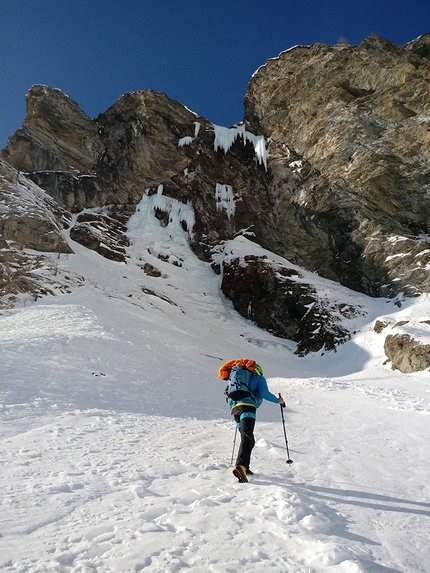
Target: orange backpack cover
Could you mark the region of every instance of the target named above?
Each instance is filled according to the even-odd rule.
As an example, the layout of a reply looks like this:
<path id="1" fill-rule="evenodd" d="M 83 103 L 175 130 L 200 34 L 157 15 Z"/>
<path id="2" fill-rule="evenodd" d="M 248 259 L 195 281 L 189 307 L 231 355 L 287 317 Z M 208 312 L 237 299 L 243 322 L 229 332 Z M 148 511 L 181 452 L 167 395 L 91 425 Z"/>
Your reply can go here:
<path id="1" fill-rule="evenodd" d="M 255 360 L 250 360 L 246 358 L 241 358 L 236 360 L 231 360 L 225 363 L 220 367 L 218 371 L 218 375 L 221 379 L 226 380 L 229 378 L 230 373 L 233 366 L 240 366 L 244 367 L 248 370 L 253 371 L 256 366 Z"/>

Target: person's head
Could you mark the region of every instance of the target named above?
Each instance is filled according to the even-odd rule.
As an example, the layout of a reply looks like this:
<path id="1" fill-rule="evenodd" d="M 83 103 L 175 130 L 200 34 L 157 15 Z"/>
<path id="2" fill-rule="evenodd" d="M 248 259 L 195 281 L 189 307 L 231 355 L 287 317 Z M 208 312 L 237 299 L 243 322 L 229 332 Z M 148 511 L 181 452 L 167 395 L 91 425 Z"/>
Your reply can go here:
<path id="1" fill-rule="evenodd" d="M 254 372 L 258 375 L 262 376 L 263 375 L 263 371 L 261 366 L 258 364 L 257 363 L 254 369 Z"/>

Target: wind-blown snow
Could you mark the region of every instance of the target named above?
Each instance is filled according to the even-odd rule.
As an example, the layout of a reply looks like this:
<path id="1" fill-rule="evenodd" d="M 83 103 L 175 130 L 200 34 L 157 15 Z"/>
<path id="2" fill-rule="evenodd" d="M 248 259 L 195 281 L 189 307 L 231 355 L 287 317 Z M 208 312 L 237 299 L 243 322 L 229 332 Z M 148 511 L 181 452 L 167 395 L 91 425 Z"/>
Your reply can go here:
<path id="1" fill-rule="evenodd" d="M 214 125 L 213 126 L 215 136 L 214 143 L 214 150 L 222 149 L 226 154 L 238 137 L 242 138 L 245 146 L 248 141 L 254 146 L 256 160 L 261 165 L 262 163 L 267 171 L 267 166 L 268 150 L 267 150 L 264 136 L 258 136 L 246 131 L 245 125 L 243 124 L 230 128 Z"/>
<path id="2" fill-rule="evenodd" d="M 187 227 L 192 228 L 191 207 L 168 199 L 160 186 L 156 194 L 145 194 L 129 224 L 130 245 L 128 264 L 110 261 L 69 240 L 75 254 L 55 258 L 63 275 L 83 277 L 83 287 L 0 315 L 0 420 L 1 472 L 0 571 L 7 573 L 168 572 L 187 570 L 197 573 L 269 572 L 284 573 L 428 573 L 430 500 L 429 461 L 430 400 L 428 371 L 405 376 L 384 365 L 383 336 L 372 329 L 376 317 L 386 316 L 394 323 L 407 319 L 414 325 L 428 316 L 428 295 L 407 301 L 399 310 L 392 301 L 369 299 L 302 270 L 303 280 L 315 279 L 316 288 L 328 297 L 342 296 L 368 312 L 352 322 L 356 335 L 335 353 L 297 358 L 294 343 L 275 338 L 239 316 L 219 292 L 219 277 L 189 250 Z M 286 398 L 286 430 L 293 466 L 288 466 L 279 406 L 267 402 L 259 409 L 252 466 L 255 473 L 248 484 L 238 484 L 231 473 L 234 426 L 223 396 L 224 384 L 215 375 L 223 360 L 241 356 L 254 357 L 263 367 L 271 390 Z M 269 253 L 243 237 L 227 242 L 220 257 Z M 141 269 L 147 262 L 160 270 L 161 277 L 149 276 Z M 165 227 L 156 216 L 160 209 L 169 216 Z"/>

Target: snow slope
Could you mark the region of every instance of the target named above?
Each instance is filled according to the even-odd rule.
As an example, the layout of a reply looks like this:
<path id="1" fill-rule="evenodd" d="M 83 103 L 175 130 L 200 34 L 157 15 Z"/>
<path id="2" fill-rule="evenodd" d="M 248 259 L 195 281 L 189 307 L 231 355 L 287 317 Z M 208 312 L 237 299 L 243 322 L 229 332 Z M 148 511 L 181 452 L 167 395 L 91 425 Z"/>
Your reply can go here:
<path id="1" fill-rule="evenodd" d="M 363 306 L 368 313 L 356 320 L 356 336 L 335 353 L 297 358 L 293 343 L 273 337 L 239 316 L 219 292 L 219 278 L 190 252 L 186 233 L 175 219 L 162 228 L 150 208 L 142 208 L 130 222 L 130 264 L 112 262 L 70 241 L 75 254 L 58 259 L 59 275 L 85 279 L 68 294 L 46 298 L 0 315 L 0 424 L 1 455 L 0 492 L 0 572 L 108 573 L 190 571 L 194 572 L 395 573 L 429 572 L 430 464 L 428 453 L 430 421 L 429 372 L 403 375 L 383 365 L 383 335 L 373 332 L 375 317 L 386 316 L 396 320 L 428 318 L 428 296 L 406 302 L 400 309 L 391 301 L 370 299 L 342 289 L 343 295 Z M 279 406 L 267 402 L 259 409 L 252 469 L 255 473 L 249 484 L 238 484 L 231 472 L 234 426 L 223 398 L 224 383 L 216 377 L 221 361 L 242 356 L 254 358 L 262 365 L 273 393 L 281 392 L 287 401 L 286 426 L 292 466 L 288 466 Z M 141 268 L 145 262 L 157 266 L 164 275 L 158 278 L 147 276 Z M 320 286 L 333 295 L 342 288 L 319 278 Z M 242 238 L 228 248 L 251 248 Z"/>

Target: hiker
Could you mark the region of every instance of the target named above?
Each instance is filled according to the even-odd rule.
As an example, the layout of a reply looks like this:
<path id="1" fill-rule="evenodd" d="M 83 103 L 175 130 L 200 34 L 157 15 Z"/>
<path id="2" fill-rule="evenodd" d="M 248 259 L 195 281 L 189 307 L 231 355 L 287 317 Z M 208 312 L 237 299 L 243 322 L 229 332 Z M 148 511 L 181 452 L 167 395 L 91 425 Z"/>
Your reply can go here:
<path id="1" fill-rule="evenodd" d="M 237 398 L 237 393 L 231 391 L 231 381 L 226 390 L 227 400 L 230 407 L 241 436 L 241 441 L 235 467 L 232 472 L 240 482 L 248 482 L 247 475 L 252 475 L 253 473 L 250 469 L 250 457 L 255 444 L 254 431 L 256 419 L 256 409 L 261 406 L 264 399 L 274 403 L 278 403 L 285 408 L 285 401 L 279 394 L 279 398 L 269 391 L 261 366 L 255 363 L 255 361 L 246 359 L 240 359 L 238 360 L 232 360 L 222 365 L 218 372 L 218 376 L 225 380 L 232 379 L 232 371 L 239 369 L 244 370 L 247 374 L 247 378 L 246 383 L 242 382 L 241 388 L 246 387 L 249 391 L 238 392 L 244 397 Z"/>

